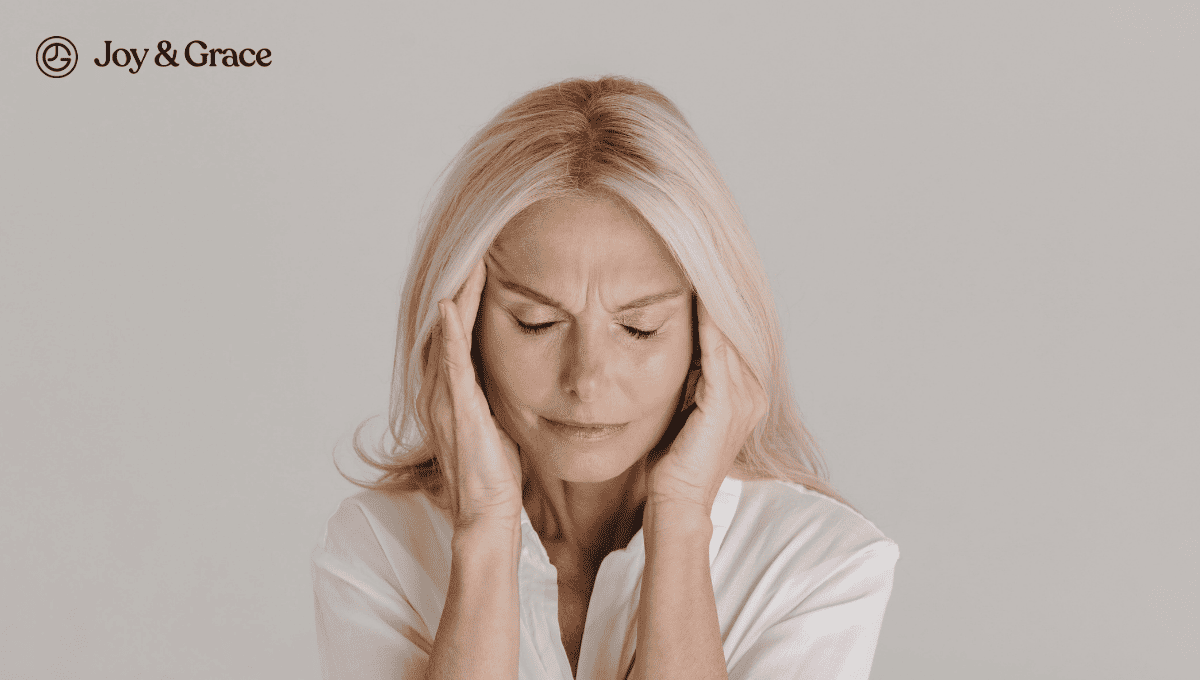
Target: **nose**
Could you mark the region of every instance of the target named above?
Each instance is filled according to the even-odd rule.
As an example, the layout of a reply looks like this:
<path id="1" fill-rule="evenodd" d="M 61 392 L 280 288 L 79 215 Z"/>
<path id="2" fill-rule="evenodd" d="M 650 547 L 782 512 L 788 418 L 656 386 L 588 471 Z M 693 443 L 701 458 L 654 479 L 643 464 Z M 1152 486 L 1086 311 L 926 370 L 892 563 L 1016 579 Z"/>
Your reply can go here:
<path id="1" fill-rule="evenodd" d="M 566 346 L 564 347 L 563 384 L 565 391 L 585 403 L 594 403 L 603 397 L 608 388 L 610 365 L 609 339 L 601 328 L 585 328 L 581 323 L 574 326 L 568 334 Z"/>

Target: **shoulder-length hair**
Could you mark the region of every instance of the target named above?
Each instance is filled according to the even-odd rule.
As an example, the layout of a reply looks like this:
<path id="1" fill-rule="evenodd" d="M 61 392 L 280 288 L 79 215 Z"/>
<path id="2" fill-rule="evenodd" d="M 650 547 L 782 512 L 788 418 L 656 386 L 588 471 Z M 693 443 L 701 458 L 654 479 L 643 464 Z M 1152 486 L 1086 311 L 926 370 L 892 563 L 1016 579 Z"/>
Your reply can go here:
<path id="1" fill-rule="evenodd" d="M 438 316 L 437 300 L 455 295 L 502 229 L 523 210 L 543 200 L 584 195 L 614 197 L 633 207 L 664 241 L 718 327 L 723 331 L 767 392 L 770 408 L 735 459 L 732 477 L 792 481 L 840 500 L 829 484 L 818 449 L 800 420 L 789 385 L 778 319 L 765 272 L 733 197 L 683 115 L 664 95 L 644 83 L 620 77 L 603 77 L 596 80 L 570 79 L 530 92 L 503 110 L 465 145 L 441 177 L 434 198 L 422 217 L 421 231 L 402 293 L 389 413 L 389 431 L 374 457 L 360 443 L 361 427 L 355 432 L 355 449 L 361 459 L 379 471 L 378 479 L 358 485 L 383 490 L 422 489 L 438 497 L 442 481 L 430 415 L 418 407 L 418 396 L 427 377 L 426 362 Z"/>

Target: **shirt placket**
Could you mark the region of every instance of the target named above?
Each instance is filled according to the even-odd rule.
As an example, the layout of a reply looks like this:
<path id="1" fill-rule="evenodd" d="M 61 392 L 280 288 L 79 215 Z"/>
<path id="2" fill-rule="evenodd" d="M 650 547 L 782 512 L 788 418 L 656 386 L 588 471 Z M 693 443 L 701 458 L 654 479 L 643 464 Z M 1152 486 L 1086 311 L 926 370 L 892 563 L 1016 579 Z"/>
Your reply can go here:
<path id="1" fill-rule="evenodd" d="M 605 557 L 598 571 L 590 600 L 584 628 L 577 676 L 578 680 L 619 680 L 624 677 L 636 645 L 636 620 L 645 555 L 643 534 L 640 530 L 625 548 L 614 551 Z"/>
<path id="2" fill-rule="evenodd" d="M 518 567 L 518 578 L 520 609 L 520 622 L 519 677 L 523 680 L 572 680 L 570 665 L 563 645 L 558 620 L 558 602 L 557 571 L 550 561 L 540 540 L 526 517 L 522 525 L 522 540 L 521 557 Z"/>

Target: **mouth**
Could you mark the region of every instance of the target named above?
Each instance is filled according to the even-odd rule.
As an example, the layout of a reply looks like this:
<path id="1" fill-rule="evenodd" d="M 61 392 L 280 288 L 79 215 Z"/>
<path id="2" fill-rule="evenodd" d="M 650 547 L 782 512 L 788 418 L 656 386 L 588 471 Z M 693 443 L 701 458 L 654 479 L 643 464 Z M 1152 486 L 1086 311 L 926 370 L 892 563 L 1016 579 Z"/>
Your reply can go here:
<path id="1" fill-rule="evenodd" d="M 580 441 L 599 441 L 615 436 L 625 430 L 629 423 L 617 424 L 595 423 L 584 423 L 573 421 L 559 421 L 541 417 L 542 421 L 547 425 L 550 430 L 565 438 Z"/>

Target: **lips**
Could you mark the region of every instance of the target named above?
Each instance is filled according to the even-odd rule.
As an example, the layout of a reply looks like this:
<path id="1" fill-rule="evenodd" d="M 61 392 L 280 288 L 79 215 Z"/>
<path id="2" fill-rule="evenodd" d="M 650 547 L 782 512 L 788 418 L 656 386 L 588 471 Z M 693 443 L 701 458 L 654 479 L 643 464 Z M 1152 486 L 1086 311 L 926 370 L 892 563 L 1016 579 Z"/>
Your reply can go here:
<path id="1" fill-rule="evenodd" d="M 554 420 L 542 417 L 542 421 L 547 425 L 550 430 L 565 438 L 580 441 L 598 441 L 615 436 L 625 430 L 628 424 L 586 423 L 568 420 Z"/>

